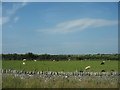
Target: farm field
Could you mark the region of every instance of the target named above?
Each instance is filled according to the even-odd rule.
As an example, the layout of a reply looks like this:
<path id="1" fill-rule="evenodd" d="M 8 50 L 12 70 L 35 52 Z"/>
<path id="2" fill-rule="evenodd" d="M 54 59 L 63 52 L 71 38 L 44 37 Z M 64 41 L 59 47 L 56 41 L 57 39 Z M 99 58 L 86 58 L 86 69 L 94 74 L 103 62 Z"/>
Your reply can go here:
<path id="1" fill-rule="evenodd" d="M 91 66 L 91 69 L 90 69 L 85 72 L 101 72 L 101 70 L 106 70 L 104 71 L 109 72 L 110 70 L 114 70 L 117 71 L 118 69 L 118 61 L 112 61 L 114 60 L 108 61 L 109 60 L 105 60 L 104 59 L 105 63 L 104 65 L 100 65 L 100 63 L 104 60 L 85 60 L 77 61 L 73 60 L 69 61 L 35 61 L 37 62 L 33 61 L 25 61 L 25 65 L 23 65 L 23 61 L 17 60 L 6 60 L 2 61 L 2 68 L 5 69 L 23 70 L 28 71 L 55 71 L 60 72 L 58 71 L 69 72 L 75 72 L 76 70 L 78 71 L 82 70 L 85 71 L 85 67 L 87 66 Z"/>
<path id="2" fill-rule="evenodd" d="M 68 74 L 67 78 L 63 75 L 64 76 L 51 75 L 53 76 L 47 75 L 36 75 L 30 76 L 26 74 L 10 74 L 4 73 L 4 75 L 2 77 L 2 87 L 5 88 L 117 88 L 118 82 L 118 76 L 81 76 L 69 76 Z M 86 72 L 101 72 L 101 70 L 105 70 L 106 72 L 110 72 L 110 70 L 115 70 L 117 73 L 118 69 L 118 61 L 114 60 L 84 60 L 80 61 L 76 60 L 64 61 L 37 61 L 27 60 L 23 62 L 25 63 L 24 65 L 22 60 L 3 60 L 2 63 L 2 68 L 5 69 L 21 70 L 28 71 L 50 71 L 61 72 L 59 71 L 68 72 L 74 72 L 82 70 Z M 90 69 L 86 71 L 85 68 L 87 66 L 91 66 L 91 68 Z M 102 65 L 100 65 L 102 61 L 104 61 L 106 62 Z"/>

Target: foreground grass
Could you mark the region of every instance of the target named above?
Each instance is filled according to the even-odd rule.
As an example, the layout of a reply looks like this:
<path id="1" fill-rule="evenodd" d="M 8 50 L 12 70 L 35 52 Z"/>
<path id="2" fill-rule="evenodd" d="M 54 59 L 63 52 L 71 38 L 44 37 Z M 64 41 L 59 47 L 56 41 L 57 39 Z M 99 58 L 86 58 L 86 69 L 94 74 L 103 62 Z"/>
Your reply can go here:
<path id="1" fill-rule="evenodd" d="M 36 77 L 32 77 L 25 79 L 21 79 L 20 77 L 6 76 L 8 77 L 3 77 L 3 83 L 2 81 L 3 88 L 117 88 L 117 80 L 107 79 L 109 80 L 101 80 L 97 78 L 90 77 L 86 79 L 80 80 L 82 81 L 76 80 L 71 80 L 60 78 L 52 79 L 48 79 Z"/>
<path id="2" fill-rule="evenodd" d="M 100 63 L 104 60 L 88 60 L 82 61 L 84 60 L 80 61 L 71 61 L 73 60 L 69 61 L 38 61 L 36 62 L 32 61 L 28 61 L 24 62 L 27 64 L 23 65 L 23 61 L 15 60 L 5 60 L 7 61 L 2 61 L 2 68 L 5 69 L 9 69 L 22 70 L 31 71 L 35 70 L 40 71 L 60 71 L 69 72 L 73 72 L 77 70 L 79 71 L 80 70 L 84 70 L 85 67 L 89 65 L 90 67 L 91 65 L 91 69 L 87 71 L 92 72 L 99 72 L 104 69 L 105 70 L 108 72 L 113 69 L 113 70 L 117 71 L 118 69 L 118 61 L 107 61 L 106 59 L 105 65 L 100 65 Z"/>

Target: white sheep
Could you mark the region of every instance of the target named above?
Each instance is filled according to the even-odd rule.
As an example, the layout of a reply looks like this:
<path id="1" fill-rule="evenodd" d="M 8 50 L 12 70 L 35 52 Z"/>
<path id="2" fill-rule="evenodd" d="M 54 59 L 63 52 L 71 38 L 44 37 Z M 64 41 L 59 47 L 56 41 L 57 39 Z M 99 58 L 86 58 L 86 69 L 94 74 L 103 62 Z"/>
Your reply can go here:
<path id="1" fill-rule="evenodd" d="M 26 59 L 23 59 L 23 61 L 26 61 Z"/>
<path id="2" fill-rule="evenodd" d="M 70 61 L 70 59 L 67 60 Z"/>
<path id="3" fill-rule="evenodd" d="M 87 70 L 91 68 L 91 66 L 87 66 L 86 68 L 85 66 L 85 70 Z"/>
<path id="4" fill-rule="evenodd" d="M 105 63 L 105 61 L 102 62 Z"/>
<path id="5" fill-rule="evenodd" d="M 102 60 L 101 65 L 104 65 L 105 63 L 105 61 L 103 61 Z"/>
<path id="6" fill-rule="evenodd" d="M 38 60 L 33 60 L 36 62 Z"/>
<path id="7" fill-rule="evenodd" d="M 23 62 L 23 65 L 25 65 L 25 62 Z"/>

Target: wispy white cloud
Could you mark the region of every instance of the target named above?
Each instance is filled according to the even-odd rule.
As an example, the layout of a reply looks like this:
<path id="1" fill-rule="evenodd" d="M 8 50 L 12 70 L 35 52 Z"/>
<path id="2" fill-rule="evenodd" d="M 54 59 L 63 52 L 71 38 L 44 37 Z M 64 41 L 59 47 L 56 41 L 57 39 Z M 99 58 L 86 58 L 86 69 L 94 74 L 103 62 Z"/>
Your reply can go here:
<path id="1" fill-rule="evenodd" d="M 2 23 L 2 17 L 0 17 L 0 26 Z"/>
<path id="2" fill-rule="evenodd" d="M 17 3 L 13 4 L 12 8 L 7 10 L 6 11 L 6 16 L 0 17 L 0 22 L 1 20 L 0 24 L 4 24 L 10 22 L 8 21 L 12 20 L 12 16 L 21 8 L 22 8 L 28 4 L 27 2 L 23 2 L 21 3 Z M 14 17 L 13 16 L 13 21 L 16 22 L 20 19 L 19 18 L 18 16 Z"/>
<path id="3" fill-rule="evenodd" d="M 10 18 L 8 17 L 1 17 L 0 20 L 0 25 L 3 24 L 4 24 L 10 21 Z"/>
<path id="4" fill-rule="evenodd" d="M 0 19 L 2 16 L 2 2 L 0 2 Z"/>
<path id="5" fill-rule="evenodd" d="M 2 14 L 2 5 L 0 1 L 0 14 Z"/>
<path id="6" fill-rule="evenodd" d="M 40 30 L 38 30 L 39 32 L 50 33 L 68 33 L 75 32 L 79 32 L 83 30 L 89 29 L 90 28 L 94 28 L 106 26 L 117 25 L 118 21 L 114 20 L 115 21 L 111 20 L 99 19 L 87 18 L 83 18 L 85 19 L 81 19 L 70 21 L 57 24 L 55 27 L 51 28 L 44 29 Z"/>
<path id="7" fill-rule="evenodd" d="M 7 14 L 10 15 L 12 15 L 16 13 L 16 11 L 23 7 L 27 5 L 27 4 L 28 3 L 25 2 L 21 3 L 13 4 L 12 9 L 7 10 Z"/>

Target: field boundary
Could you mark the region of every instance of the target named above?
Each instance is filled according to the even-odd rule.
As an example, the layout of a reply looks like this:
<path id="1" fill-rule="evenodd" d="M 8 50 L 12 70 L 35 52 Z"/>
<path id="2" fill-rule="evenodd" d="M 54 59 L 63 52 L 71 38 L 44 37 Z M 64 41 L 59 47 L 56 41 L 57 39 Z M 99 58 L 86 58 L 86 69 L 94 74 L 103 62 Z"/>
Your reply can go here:
<path id="1" fill-rule="evenodd" d="M 120 73 L 118 72 L 59 72 L 45 71 L 24 71 L 20 70 L 22 71 L 16 70 L 12 70 L 8 69 L 10 70 L 5 69 L 1 69 L 0 71 L 3 75 L 4 73 L 11 74 L 19 74 L 32 75 L 57 75 L 61 76 L 59 75 L 64 76 L 120 76 Z"/>

